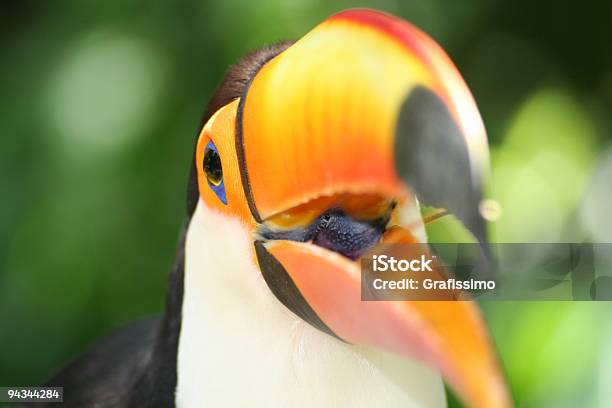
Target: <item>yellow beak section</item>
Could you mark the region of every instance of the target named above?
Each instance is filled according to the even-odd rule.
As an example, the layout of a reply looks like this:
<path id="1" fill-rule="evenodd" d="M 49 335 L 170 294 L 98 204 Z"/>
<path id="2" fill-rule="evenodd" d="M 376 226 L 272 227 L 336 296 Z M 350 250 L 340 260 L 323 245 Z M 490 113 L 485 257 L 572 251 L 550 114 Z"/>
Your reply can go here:
<path id="1" fill-rule="evenodd" d="M 351 10 L 334 16 L 322 23 L 285 51 L 270 61 L 257 73 L 241 103 L 239 115 L 237 149 L 245 169 L 244 179 L 253 212 L 258 221 L 324 195 L 374 193 L 396 196 L 402 187 L 396 175 L 393 149 L 398 115 L 403 102 L 415 87 L 421 86 L 435 94 L 446 104 L 462 133 L 472 157 L 473 171 L 477 175 L 486 164 L 487 147 L 484 129 L 472 97 L 458 72 L 440 47 L 422 32 L 403 21 L 384 14 L 368 10 Z"/>
<path id="2" fill-rule="evenodd" d="M 259 216 L 263 219 L 321 196 L 342 193 L 357 194 L 376 191 L 394 196 L 399 186 L 393 167 L 393 134 L 398 110 L 409 89 L 418 83 L 431 84 L 434 78 L 418 59 L 390 37 L 370 27 L 343 20 L 329 20 L 319 26 L 261 69 L 250 86 L 243 107 L 242 140 L 251 193 Z M 257 163 L 265 157 L 265 165 Z"/>

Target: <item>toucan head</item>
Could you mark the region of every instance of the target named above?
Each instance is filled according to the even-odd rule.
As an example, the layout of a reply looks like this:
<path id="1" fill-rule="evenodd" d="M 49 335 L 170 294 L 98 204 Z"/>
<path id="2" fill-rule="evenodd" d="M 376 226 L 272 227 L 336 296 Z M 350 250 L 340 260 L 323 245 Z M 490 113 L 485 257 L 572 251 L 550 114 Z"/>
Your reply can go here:
<path id="1" fill-rule="evenodd" d="M 360 257 L 375 246 L 386 242 L 420 242 L 425 240 L 417 206 L 421 203 L 452 211 L 481 242 L 485 242 L 484 224 L 479 209 L 483 181 L 488 164 L 488 147 L 481 118 L 469 90 L 447 55 L 430 37 L 403 20 L 371 10 L 350 10 L 332 16 L 294 43 L 283 43 L 247 57 L 248 63 L 229 73 L 213 101 L 197 143 L 195 161 L 199 199 L 206 206 L 241 222 L 253 241 L 251 257 L 274 295 L 288 308 L 312 325 L 348 343 L 380 348 L 401 356 L 418 359 L 436 367 L 467 405 L 474 407 L 507 407 L 511 403 L 484 323 L 474 303 L 465 301 L 447 302 L 363 302 L 360 296 Z"/>

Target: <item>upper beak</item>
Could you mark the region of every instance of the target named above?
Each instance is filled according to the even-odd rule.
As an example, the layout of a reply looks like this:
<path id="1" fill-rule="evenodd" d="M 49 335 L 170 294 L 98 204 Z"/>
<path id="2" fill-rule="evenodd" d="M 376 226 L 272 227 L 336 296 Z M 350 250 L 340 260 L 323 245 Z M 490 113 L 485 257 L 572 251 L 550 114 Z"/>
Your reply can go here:
<path id="1" fill-rule="evenodd" d="M 261 68 L 250 84 L 238 110 L 236 147 L 242 166 L 243 183 L 251 211 L 257 223 L 264 223 L 323 199 L 347 194 L 358 198 L 376 196 L 410 206 L 415 195 L 421 203 L 449 209 L 484 243 L 484 224 L 478 212 L 482 184 L 488 164 L 486 136 L 477 108 L 462 78 L 440 47 L 423 33 L 402 20 L 369 10 L 351 10 L 331 17 Z M 419 359 L 435 366 L 468 406 L 493 408 L 512 406 L 484 323 L 475 304 L 465 301 L 362 302 L 359 263 L 327 249 L 307 243 L 284 240 L 257 243 L 258 262 L 264 274 L 283 284 L 271 288 L 285 305 L 296 298 L 306 302 L 297 313 L 312 323 L 350 343 L 379 347 L 401 355 Z M 415 240 L 405 227 L 400 240 Z"/>

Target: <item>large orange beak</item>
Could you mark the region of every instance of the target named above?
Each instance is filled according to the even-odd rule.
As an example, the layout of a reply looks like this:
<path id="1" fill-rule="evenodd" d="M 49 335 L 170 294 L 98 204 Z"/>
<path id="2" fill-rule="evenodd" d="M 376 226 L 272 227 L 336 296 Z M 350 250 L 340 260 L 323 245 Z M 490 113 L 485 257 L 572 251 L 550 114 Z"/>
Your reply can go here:
<path id="1" fill-rule="evenodd" d="M 419 359 L 437 367 L 467 406 L 493 408 L 511 406 L 510 400 L 485 325 L 474 303 L 465 301 L 429 302 L 362 302 L 359 258 L 307 239 L 295 239 L 291 231 L 304 230 L 325 211 L 338 207 L 359 221 L 383 217 L 387 225 L 382 240 L 413 243 L 418 237 L 405 216 L 419 202 L 449 209 L 483 242 L 484 230 L 478 207 L 488 158 L 486 138 L 478 111 L 462 78 L 441 48 L 422 32 L 400 19 L 368 10 L 351 10 L 331 17 L 261 68 L 249 85 L 238 110 L 236 147 L 241 165 L 241 176 L 251 212 L 259 226 L 278 233 L 260 236 L 255 246 L 260 269 L 273 292 L 282 302 L 310 323 L 350 343 L 379 347 L 406 357 Z M 351 231 L 341 231 L 335 237 L 346 237 L 352 245 Z"/>

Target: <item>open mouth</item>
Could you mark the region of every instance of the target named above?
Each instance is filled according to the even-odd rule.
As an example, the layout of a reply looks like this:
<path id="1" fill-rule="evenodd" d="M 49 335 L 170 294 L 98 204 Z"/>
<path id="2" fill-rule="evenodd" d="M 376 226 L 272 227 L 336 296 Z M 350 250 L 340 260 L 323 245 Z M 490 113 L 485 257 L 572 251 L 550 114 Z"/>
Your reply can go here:
<path id="1" fill-rule="evenodd" d="M 296 208 L 286 211 L 271 218 L 260 225 L 259 234 L 263 240 L 285 240 L 310 243 L 337 253 L 352 260 L 358 259 L 369 249 L 379 243 L 389 224 L 396 202 L 371 195 L 360 196 L 343 194 L 338 196 L 321 198 L 313 200 Z"/>

